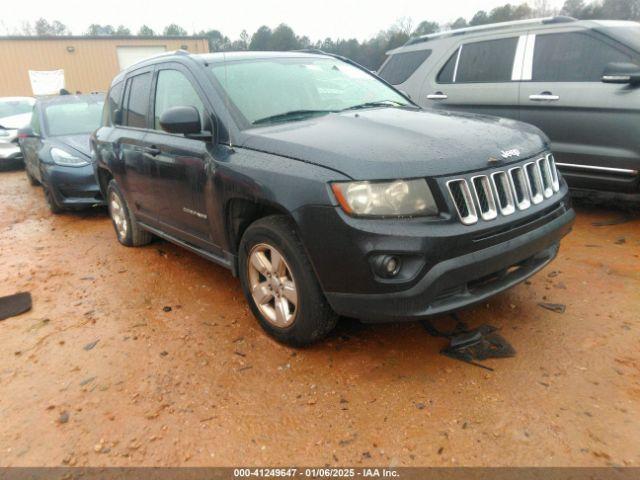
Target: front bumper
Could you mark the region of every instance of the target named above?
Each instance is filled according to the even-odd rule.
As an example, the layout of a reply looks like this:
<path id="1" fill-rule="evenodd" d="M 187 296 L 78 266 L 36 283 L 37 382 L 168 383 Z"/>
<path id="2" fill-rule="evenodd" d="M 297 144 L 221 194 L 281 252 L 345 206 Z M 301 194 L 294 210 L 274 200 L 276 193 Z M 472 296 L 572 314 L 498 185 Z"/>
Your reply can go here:
<path id="1" fill-rule="evenodd" d="M 570 231 L 576 215 L 571 208 L 566 184 L 562 191 L 553 201 L 538 207 L 519 218 L 507 218 L 492 222 L 491 228 L 482 230 L 466 227 L 456 220 L 431 222 L 415 219 L 401 221 L 377 222 L 345 218 L 338 209 L 315 209 L 314 216 L 316 225 L 312 227 L 306 219 L 311 215 L 301 215 L 300 231 L 328 301 L 336 313 L 368 322 L 415 320 L 459 309 L 482 301 L 523 281 L 544 267 L 557 255 L 560 239 Z M 369 262 L 369 257 L 382 252 L 400 255 L 404 263 L 414 270 L 408 277 L 393 281 L 376 279 Z M 340 221 L 333 220 L 331 212 L 338 216 Z"/>
<path id="2" fill-rule="evenodd" d="M 43 181 L 48 187 L 59 205 L 68 208 L 82 208 L 86 207 L 104 205 L 104 201 L 94 174 L 94 170 L 92 165 L 88 165 L 81 167 L 69 167 L 43 163 Z"/>
<path id="3" fill-rule="evenodd" d="M 11 142 L 11 143 L 0 142 L 0 160 L 1 164 L 10 163 L 22 162 L 22 154 L 19 145 Z"/>

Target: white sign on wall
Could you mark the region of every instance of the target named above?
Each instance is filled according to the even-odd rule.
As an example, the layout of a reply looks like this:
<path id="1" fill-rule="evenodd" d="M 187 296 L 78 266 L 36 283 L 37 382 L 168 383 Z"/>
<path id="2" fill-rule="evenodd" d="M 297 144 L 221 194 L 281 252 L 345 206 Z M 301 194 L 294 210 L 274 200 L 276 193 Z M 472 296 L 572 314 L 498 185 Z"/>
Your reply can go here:
<path id="1" fill-rule="evenodd" d="M 37 71 L 29 70 L 29 76 L 33 93 L 34 96 L 45 95 L 49 95 L 58 94 L 65 86 L 64 70 L 60 69 L 61 70 L 43 71 Z"/>

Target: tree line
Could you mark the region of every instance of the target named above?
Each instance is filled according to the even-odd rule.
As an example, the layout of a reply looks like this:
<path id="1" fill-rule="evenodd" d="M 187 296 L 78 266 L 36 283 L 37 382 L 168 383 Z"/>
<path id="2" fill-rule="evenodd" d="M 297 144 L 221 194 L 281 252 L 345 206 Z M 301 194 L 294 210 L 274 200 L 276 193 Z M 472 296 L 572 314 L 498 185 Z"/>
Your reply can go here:
<path id="1" fill-rule="evenodd" d="M 273 29 L 267 26 L 261 26 L 251 35 L 244 29 L 237 39 L 232 40 L 220 31 L 214 29 L 194 32 L 190 34 L 206 37 L 211 51 L 266 50 L 286 51 L 313 48 L 347 57 L 370 69 L 377 69 L 384 61 L 387 51 L 402 45 L 411 37 L 429 34 L 447 30 L 500 22 L 556 15 L 565 15 L 581 19 L 601 19 L 640 20 L 640 0 L 566 0 L 561 9 L 550 8 L 547 0 L 535 0 L 532 7 L 528 2 L 517 5 L 508 3 L 488 11 L 479 10 L 469 19 L 461 17 L 443 25 L 426 19 L 414 27 L 410 18 L 400 18 L 393 25 L 367 40 L 327 38 L 313 41 L 306 35 L 297 35 L 292 28 L 283 23 Z M 32 24 L 26 22 L 17 34 L 38 36 L 71 35 L 70 29 L 58 20 L 50 22 L 42 17 Z M 127 26 L 91 24 L 84 34 L 93 36 L 108 35 L 128 36 L 134 34 Z M 139 36 L 188 36 L 189 32 L 178 24 L 170 24 L 159 32 L 144 24 L 135 34 Z"/>

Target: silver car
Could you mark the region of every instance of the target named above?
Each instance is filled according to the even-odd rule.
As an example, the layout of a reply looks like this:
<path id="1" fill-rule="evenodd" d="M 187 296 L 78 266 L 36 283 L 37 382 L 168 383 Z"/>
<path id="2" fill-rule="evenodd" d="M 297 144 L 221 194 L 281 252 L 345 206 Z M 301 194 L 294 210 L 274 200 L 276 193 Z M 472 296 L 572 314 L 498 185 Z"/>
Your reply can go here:
<path id="1" fill-rule="evenodd" d="M 22 161 L 22 156 L 20 148 L 18 144 L 18 130 L 23 127 L 29 124 L 31 117 L 35 99 L 30 97 L 2 97 L 0 100 L 0 169 L 14 166 L 18 164 Z"/>
<path id="2" fill-rule="evenodd" d="M 444 32 L 412 39 L 405 45 L 393 51 L 378 73 L 382 78 L 408 94 L 416 103 L 426 108 L 460 110 L 511 118 L 534 124 L 549 136 L 557 164 L 574 192 L 590 193 L 594 191 L 635 201 L 640 200 L 640 22 L 577 20 L 566 17 L 554 17 L 494 24 Z"/>

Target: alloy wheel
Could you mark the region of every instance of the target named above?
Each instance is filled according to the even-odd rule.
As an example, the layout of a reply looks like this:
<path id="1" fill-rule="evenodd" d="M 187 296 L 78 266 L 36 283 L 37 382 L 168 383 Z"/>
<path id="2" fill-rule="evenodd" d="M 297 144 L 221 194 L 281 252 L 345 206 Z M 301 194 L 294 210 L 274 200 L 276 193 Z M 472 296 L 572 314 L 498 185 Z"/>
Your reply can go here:
<path id="1" fill-rule="evenodd" d="M 109 208 L 110 214 L 115 226 L 117 234 L 120 239 L 125 239 L 127 234 L 128 226 L 126 216 L 122 202 L 118 195 L 114 192 L 111 192 L 109 203 Z"/>
<path id="2" fill-rule="evenodd" d="M 253 247 L 248 257 L 248 269 L 249 283 L 253 300 L 264 318 L 276 327 L 283 328 L 290 326 L 295 320 L 298 309 L 298 295 L 295 281 L 290 268 L 281 252 L 270 245 L 262 243 Z"/>

